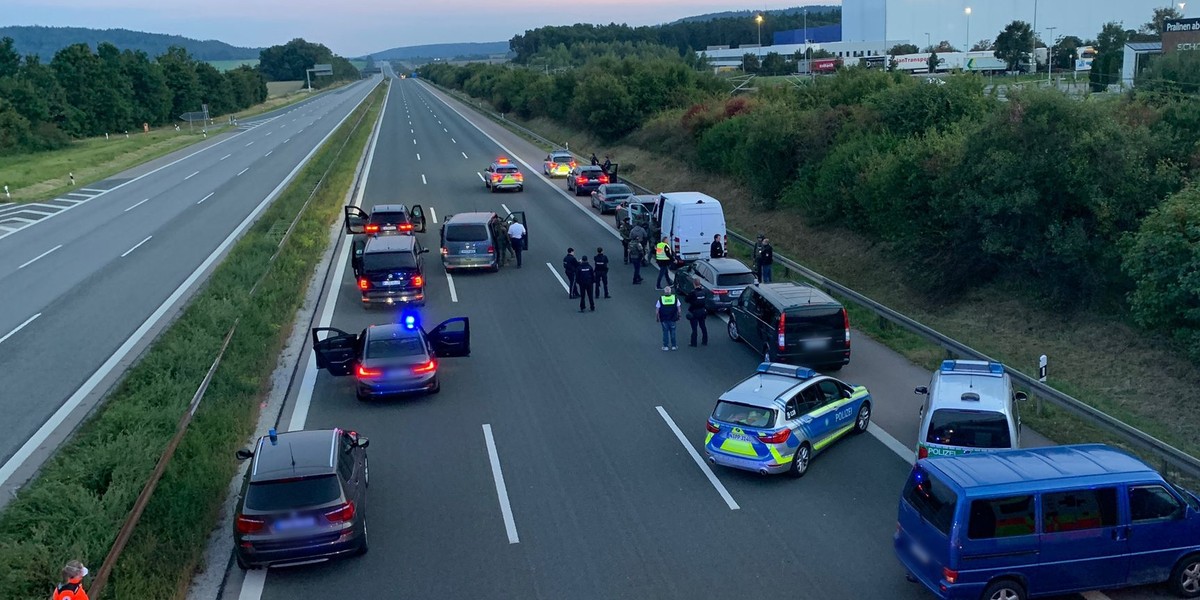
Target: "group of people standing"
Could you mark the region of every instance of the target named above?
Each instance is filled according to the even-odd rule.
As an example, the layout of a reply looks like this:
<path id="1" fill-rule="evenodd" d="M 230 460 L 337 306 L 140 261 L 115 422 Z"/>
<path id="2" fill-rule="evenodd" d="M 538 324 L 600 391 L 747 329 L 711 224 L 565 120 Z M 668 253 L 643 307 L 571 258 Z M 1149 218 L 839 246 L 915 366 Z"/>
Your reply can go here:
<path id="1" fill-rule="evenodd" d="M 603 298 L 610 298 L 608 283 L 609 259 L 602 247 L 597 247 L 596 253 L 590 262 L 586 255 L 577 258 L 573 247 L 568 249 L 563 259 L 563 266 L 568 284 L 569 299 L 579 297 L 579 312 L 585 312 L 585 306 L 590 306 L 590 311 L 595 311 L 595 298 L 603 291 Z"/>
<path id="2" fill-rule="evenodd" d="M 656 320 L 660 323 L 662 331 L 662 351 L 677 350 L 677 324 L 683 315 L 680 299 L 671 286 L 666 286 L 655 307 Z M 707 293 L 696 278 L 692 291 L 681 300 L 686 304 L 686 316 L 691 327 L 690 347 L 697 347 L 698 332 L 702 334 L 701 345 L 708 345 L 708 333 L 706 324 L 707 314 Z"/>

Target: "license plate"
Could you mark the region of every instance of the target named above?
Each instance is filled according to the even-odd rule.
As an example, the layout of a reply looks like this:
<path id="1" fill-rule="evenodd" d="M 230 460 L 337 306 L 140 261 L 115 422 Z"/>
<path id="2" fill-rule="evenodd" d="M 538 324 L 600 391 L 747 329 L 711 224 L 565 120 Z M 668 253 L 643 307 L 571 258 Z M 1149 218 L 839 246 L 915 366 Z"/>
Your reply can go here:
<path id="1" fill-rule="evenodd" d="M 744 434 L 734 433 L 728 435 L 729 439 L 737 441 L 748 442 L 753 440 L 754 438 L 748 435 Z"/>
<path id="2" fill-rule="evenodd" d="M 382 285 L 387 286 L 394 286 L 403 285 L 404 281 L 392 280 L 382 281 Z"/>
<path id="3" fill-rule="evenodd" d="M 460 251 L 463 254 L 474 254 L 476 253 L 475 249 L 464 249 Z"/>
<path id="4" fill-rule="evenodd" d="M 914 542 L 911 546 L 912 553 L 917 560 L 924 564 L 928 564 L 931 560 L 930 555 L 918 544 Z"/>
<path id="5" fill-rule="evenodd" d="M 742 290 L 734 289 L 736 290 L 730 290 L 729 295 L 732 297 L 739 297 L 742 292 Z"/>
<path id="6" fill-rule="evenodd" d="M 804 340 L 804 348 L 807 350 L 819 350 L 827 348 L 829 344 L 829 339 L 817 339 L 813 340 Z"/>
<path id="7" fill-rule="evenodd" d="M 291 531 L 310 528 L 316 526 L 315 518 L 311 517 L 299 517 L 288 519 L 282 519 L 275 522 L 275 529 L 279 531 Z"/>
<path id="8" fill-rule="evenodd" d="M 385 231 L 393 231 L 397 229 L 397 227 L 395 226 L 382 226 L 381 229 Z"/>

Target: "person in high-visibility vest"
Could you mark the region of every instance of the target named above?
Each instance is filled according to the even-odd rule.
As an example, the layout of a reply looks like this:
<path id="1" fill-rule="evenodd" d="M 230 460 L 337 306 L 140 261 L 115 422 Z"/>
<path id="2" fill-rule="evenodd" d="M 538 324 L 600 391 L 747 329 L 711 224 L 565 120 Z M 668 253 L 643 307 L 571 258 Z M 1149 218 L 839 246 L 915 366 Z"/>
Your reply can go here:
<path id="1" fill-rule="evenodd" d="M 52 596 L 52 600 L 89 600 L 81 581 L 88 574 L 88 570 L 79 560 L 70 560 L 62 570 L 63 583 L 57 585 Z"/>
<path id="2" fill-rule="evenodd" d="M 659 274 L 656 283 L 656 289 L 662 290 L 664 286 L 663 282 L 665 278 L 667 284 L 671 283 L 669 268 L 673 255 L 670 248 L 667 237 L 663 237 L 661 241 L 655 245 L 655 260 L 659 267 Z"/>
<path id="3" fill-rule="evenodd" d="M 663 291 L 662 295 L 656 304 L 656 319 L 661 325 L 663 342 L 662 351 L 678 350 L 676 339 L 677 323 L 681 315 L 679 302 L 671 287 L 667 286 Z"/>

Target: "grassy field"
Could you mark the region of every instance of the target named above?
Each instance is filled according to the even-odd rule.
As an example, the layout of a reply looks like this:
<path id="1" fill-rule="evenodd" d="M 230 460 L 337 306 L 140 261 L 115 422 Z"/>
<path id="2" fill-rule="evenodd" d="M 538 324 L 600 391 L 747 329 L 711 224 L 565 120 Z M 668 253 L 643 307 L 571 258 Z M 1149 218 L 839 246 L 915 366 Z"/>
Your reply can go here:
<path id="1" fill-rule="evenodd" d="M 218 517 L 230 479 L 238 468 L 233 454 L 249 437 L 296 311 L 304 300 L 301 294 L 326 248 L 329 227 L 338 215 L 354 169 L 381 106 L 385 89 L 381 87 L 352 115 L 234 248 L 179 318 L 130 370 L 102 407 L 43 468 L 38 479 L 25 486 L 0 516 L 0 599 L 45 598 L 63 562 L 77 557 L 97 571 L 118 530 L 231 325 L 241 319 L 228 351 L 189 430 L 149 504 L 106 589 L 108 598 L 181 599 L 202 557 L 209 534 Z M 296 215 L 328 169 L 328 174 L 275 263 L 268 264 L 283 231 Z M 254 297 L 248 289 L 266 274 Z"/>
<path id="2" fill-rule="evenodd" d="M 609 154 L 640 184 L 656 190 L 699 189 L 722 200 L 729 227 L 744 234 L 763 232 L 773 240 L 776 250 L 819 272 L 1025 373 L 1036 372 L 1039 355 L 1050 356 L 1049 384 L 1195 456 L 1200 455 L 1200 438 L 1190 399 L 1200 382 L 1200 368 L 1170 348 L 1167 341 L 1132 327 L 1109 314 L 1045 308 L 998 285 L 950 295 L 912 287 L 906 277 L 906 267 L 895 260 L 887 246 L 856 235 L 852 230 L 809 227 L 800 215 L 786 210 L 762 211 L 745 188 L 722 176 L 695 171 L 675 157 L 628 145 L 607 146 L 586 134 L 545 119 L 519 123 L 558 143 L 567 142 L 577 154 Z M 864 309 L 852 310 L 855 326 L 918 364 L 932 369 L 943 356 L 942 350 L 898 328 L 885 325 Z M 1116 443 L 1117 439 L 1046 403 L 1024 413 L 1025 423 L 1061 443 L 1097 441 Z M 655 165 L 654 169 L 638 169 L 638 165 Z"/>
<path id="3" fill-rule="evenodd" d="M 223 72 L 231 70 L 243 65 L 247 65 L 253 67 L 259 65 L 259 59 L 255 58 L 251 59 L 219 60 L 205 61 L 213 66 L 219 71 Z"/>

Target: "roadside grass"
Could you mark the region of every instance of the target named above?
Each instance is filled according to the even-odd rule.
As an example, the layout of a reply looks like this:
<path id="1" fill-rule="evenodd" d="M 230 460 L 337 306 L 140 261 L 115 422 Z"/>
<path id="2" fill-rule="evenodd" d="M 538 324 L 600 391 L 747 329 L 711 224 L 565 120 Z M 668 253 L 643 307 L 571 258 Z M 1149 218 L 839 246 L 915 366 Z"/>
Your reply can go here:
<path id="1" fill-rule="evenodd" d="M 1200 367 L 1172 349 L 1168 340 L 1138 329 L 1107 313 L 1049 308 L 1024 297 L 1003 283 L 968 290 L 921 290 L 910 284 L 908 267 L 899 261 L 887 244 L 876 243 L 847 228 L 814 228 L 795 210 L 765 210 L 744 187 L 721 175 L 696 171 L 675 156 L 627 144 L 605 144 L 591 136 L 546 119 L 510 120 L 561 144 L 567 141 L 577 154 L 610 154 L 624 175 L 653 190 L 701 190 L 721 200 L 730 229 L 752 236 L 761 232 L 771 238 L 776 251 L 1023 372 L 1036 373 L 1039 355 L 1049 356 L 1048 384 L 1192 455 L 1200 457 L 1200 413 L 1191 404 L 1200 382 Z M 1060 443 L 1100 442 L 1124 446 L 1116 437 L 1043 401 L 1040 411 L 1027 409 L 1023 417 L 1029 426 Z M 941 349 L 895 326 L 880 327 L 879 320 L 863 308 L 850 311 L 857 328 L 922 366 L 933 368 L 945 356 Z"/>
<path id="2" fill-rule="evenodd" d="M 65 560 L 76 558 L 98 568 L 228 330 L 238 317 L 242 319 L 203 402 L 115 569 L 106 589 L 110 598 L 182 599 L 203 555 L 208 536 L 220 514 L 226 489 L 238 466 L 233 454 L 249 437 L 295 313 L 303 302 L 301 293 L 325 250 L 329 227 L 339 213 L 356 164 L 382 105 L 383 85 L 360 106 L 241 239 L 180 316 L 129 371 L 96 414 L 45 464 L 38 478 L 26 485 L 0 516 L 0 599 L 45 598 Z M 328 167 L 329 173 L 274 265 L 267 267 L 286 226 L 297 213 Z M 251 286 L 269 270 L 255 297 L 248 296 Z"/>

